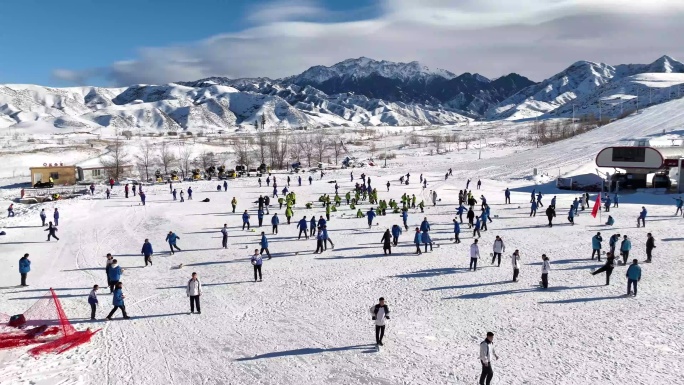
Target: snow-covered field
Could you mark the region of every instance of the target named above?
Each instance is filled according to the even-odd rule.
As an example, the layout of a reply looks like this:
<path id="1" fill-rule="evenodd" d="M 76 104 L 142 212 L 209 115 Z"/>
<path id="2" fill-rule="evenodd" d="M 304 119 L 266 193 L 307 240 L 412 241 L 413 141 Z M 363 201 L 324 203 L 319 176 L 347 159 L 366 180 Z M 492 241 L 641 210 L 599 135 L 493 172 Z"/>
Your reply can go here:
<path id="1" fill-rule="evenodd" d="M 571 227 L 564 218 L 575 193 L 556 190 L 552 184 L 533 185 L 532 167 L 552 175 L 578 175 L 593 170 L 593 156 L 604 146 L 676 131 L 684 124 L 684 101 L 677 100 L 571 139 L 538 148 L 498 149 L 472 150 L 429 156 L 424 149 L 399 151 L 387 168 L 369 167 L 353 171 L 356 179 L 365 171 L 383 199 L 399 199 L 404 191 L 427 201 L 428 190 L 436 190 L 441 200 L 437 206 L 408 212 L 411 230 L 425 217 L 431 222 L 434 251 L 416 257 L 412 231 L 404 232 L 391 256 L 383 256 L 380 240 L 384 230 L 402 222 L 397 213 L 378 218 L 372 230 L 345 205 L 327 223 L 335 248 L 314 255 L 315 240 L 297 240 L 296 222 L 285 224 L 284 212 L 273 203 L 270 211 L 282 217 L 279 235 L 270 235 L 270 214 L 256 232 L 241 231 L 241 213 L 248 209 L 256 225 L 256 198 L 273 190 L 266 186 L 259 188 L 255 178 L 230 181 L 228 192 L 216 192 L 217 182 L 182 183 L 175 188 L 194 187 L 194 201 L 173 202 L 167 186 L 146 187 L 147 205 L 142 207 L 136 198 L 125 199 L 119 186 L 110 200 L 105 200 L 100 186 L 97 196 L 19 208 L 17 217 L 0 219 L 0 225 L 7 234 L 1 238 L 0 313 L 20 314 L 51 287 L 55 289 L 76 328 L 103 328 L 90 343 L 60 355 L 31 358 L 24 350 L 0 351 L 0 384 L 475 384 L 479 375 L 478 350 L 487 331 L 493 331 L 500 360 L 494 362 L 495 384 L 631 384 L 680 383 L 684 313 L 681 268 L 684 219 L 675 216 L 672 196 L 624 193 L 619 208 L 610 211 L 617 223 L 611 228 L 583 211 Z M 591 237 L 600 230 L 605 240 L 616 231 L 633 239 L 632 257 L 644 261 L 646 233 L 651 231 L 657 240 L 653 264 L 644 264 L 638 298 L 626 298 L 625 267 L 616 267 L 610 286 L 604 286 L 604 276 L 591 277 Z M 469 177 L 474 195 L 485 194 L 495 217 L 480 240 L 482 269 L 474 273 L 467 269 L 472 234 L 464 227 L 460 246 L 451 242 L 457 195 Z M 122 279 L 130 320 L 90 321 L 86 297 L 92 284 L 105 285 L 104 255 L 110 251 L 126 270 Z M 330 181 L 337 180 L 342 194 L 352 188 L 348 170 L 339 170 L 290 189 L 298 194 L 293 219 L 326 214 L 319 204 L 307 211 L 303 204 L 335 191 Z M 392 312 L 382 353 L 375 353 L 373 329 L 368 308 L 384 295 Z M 529 218 L 529 192 L 535 187 L 545 194 L 544 203 L 558 195 L 556 226 L 547 228 L 545 215 Z M 263 229 L 267 233 L 273 258 L 264 262 L 264 282 L 254 283 L 249 259 Z M 192 272 L 197 272 L 204 285 L 201 315 L 190 315 L 184 288 Z M 59 242 L 47 242 L 37 214 L 44 207 L 50 213 L 57 206 L 61 212 Z M 507 248 L 500 268 L 490 265 L 488 257 L 495 235 L 503 237 Z M 28 251 L 33 262 L 27 288 L 19 288 L 18 259 Z M 551 258 L 550 289 L 539 290 L 542 252 Z M 509 255 L 519 248 L 522 258 L 520 282 L 513 284 Z M 147 237 L 155 247 L 154 265 L 146 268 L 139 250 Z M 169 230 L 178 233 L 181 251 L 171 256 L 163 239 Z M 643 204 L 650 210 L 646 228 L 637 228 L 634 222 Z M 101 289 L 99 319 L 111 309 L 111 297 Z M 222 250 L 219 230 L 225 222 L 230 229 L 229 248 Z M 412 184 L 400 188 L 397 179 L 410 171 Z M 508 186 L 513 192 L 511 205 L 503 205 L 503 190 Z M 420 173 L 428 179 L 427 191 L 417 184 Z M 236 214 L 229 212 L 232 196 L 239 200 Z M 478 176 L 484 183 L 481 191 L 473 189 Z M 444 181 L 446 169 L 453 168 L 454 176 Z M 17 194 L 17 188 L 6 188 L 2 195 Z M 286 175 L 278 174 L 278 185 L 283 187 Z"/>

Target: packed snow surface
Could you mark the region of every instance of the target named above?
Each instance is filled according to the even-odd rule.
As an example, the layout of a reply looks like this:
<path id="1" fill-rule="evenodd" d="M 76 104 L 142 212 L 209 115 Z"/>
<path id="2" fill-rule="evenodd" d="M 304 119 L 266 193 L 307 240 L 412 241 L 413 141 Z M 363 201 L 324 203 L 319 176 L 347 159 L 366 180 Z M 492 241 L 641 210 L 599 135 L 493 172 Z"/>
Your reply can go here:
<path id="1" fill-rule="evenodd" d="M 567 210 L 576 193 L 556 190 L 552 182 L 535 185 L 530 171 L 537 166 L 546 174 L 578 175 L 593 167 L 593 157 L 601 147 L 678 129 L 684 121 L 684 101 L 671 102 L 566 141 L 521 152 L 485 150 L 480 161 L 474 150 L 430 156 L 424 152 L 406 153 L 388 162 L 388 168 L 370 167 L 354 170 L 354 183 L 347 170 L 329 171 L 309 185 L 306 173 L 301 188 L 294 177 L 290 189 L 298 194 L 291 225 L 273 199 L 263 227 L 258 229 L 255 202 L 259 195 L 272 195 L 272 187 L 259 187 L 255 177 L 229 181 L 228 192 L 216 191 L 217 181 L 174 184 L 174 189 L 194 188 L 193 201 L 173 201 L 167 185 L 146 186 L 147 206 L 141 206 L 137 197 L 124 198 L 122 186 L 116 186 L 111 199 L 105 199 L 101 185 L 94 196 L 40 205 L 16 207 L 17 217 L 0 219 L 0 225 L 7 235 L 1 237 L 0 312 L 20 314 L 52 287 L 58 292 L 66 313 L 77 328 L 103 328 L 90 343 L 60 355 L 31 358 L 24 350 L 0 351 L 0 384 L 299 384 L 475 384 L 480 373 L 479 346 L 487 331 L 494 331 L 499 360 L 494 362 L 495 384 L 631 384 L 680 383 L 684 331 L 681 259 L 684 219 L 675 215 L 672 196 L 641 193 L 622 194 L 619 208 L 610 210 L 617 223 L 612 227 L 582 211 L 572 227 L 566 220 Z M 402 222 L 398 214 L 378 217 L 372 229 L 344 203 L 327 224 L 334 247 L 314 255 L 315 240 L 297 240 L 296 220 L 326 214 L 316 199 L 324 193 L 334 195 L 334 179 L 339 183 L 341 195 L 350 190 L 364 171 L 383 199 L 399 199 L 402 193 L 414 194 L 428 205 L 424 211 L 410 209 L 408 227 L 390 256 L 383 255 L 380 240 L 385 229 Z M 591 236 L 602 231 L 605 251 L 609 236 L 617 232 L 633 239 L 630 258 L 645 259 L 646 232 L 654 233 L 656 247 L 653 264 L 644 264 L 638 297 L 626 297 L 625 266 L 617 266 L 608 287 L 603 277 L 588 274 L 601 263 L 591 260 Z M 469 247 L 473 240 L 467 225 L 462 227 L 461 244 L 451 243 L 457 196 L 468 180 L 477 200 L 484 193 L 495 217 L 480 240 L 479 271 L 468 272 Z M 105 254 L 111 252 L 125 270 L 122 280 L 130 320 L 101 321 L 112 306 L 105 284 Z M 383 295 L 391 311 L 382 352 L 376 353 L 369 309 Z M 261 230 L 267 234 L 273 259 L 264 261 L 264 282 L 254 282 L 249 257 L 258 245 Z M 542 208 L 536 217 L 528 216 L 531 189 L 543 192 L 545 204 L 557 195 L 557 219 L 549 229 Z M 413 232 L 425 216 L 431 224 L 434 251 L 414 256 Z M 184 287 L 194 271 L 203 282 L 202 315 L 191 314 Z M 47 242 L 38 214 L 42 207 L 50 214 L 56 206 L 60 210 L 59 242 Z M 91 322 L 86 297 L 93 284 L 101 285 L 98 321 Z M 27 252 L 33 261 L 27 288 L 19 288 L 18 259 Z M 500 267 L 489 263 L 495 234 L 502 237 L 507 247 Z M 551 257 L 550 289 L 539 289 L 542 252 Z M 522 258 L 520 282 L 512 283 L 511 253 L 519 248 Z M 153 266 L 145 267 L 140 250 L 145 237 L 154 245 Z M 179 235 L 181 252 L 171 255 L 163 239 L 170 230 Z M 230 229 L 228 249 L 221 249 L 220 229 L 225 222 Z M 644 228 L 637 228 L 635 222 L 642 205 L 650 211 Z M 241 230 L 241 213 L 249 211 L 254 232 Z M 270 218 L 277 211 L 281 222 L 279 235 L 271 235 Z M 410 186 L 399 186 L 399 176 L 411 172 Z M 436 207 L 427 202 L 430 189 L 439 193 Z M 503 189 L 512 189 L 512 204 L 504 205 Z M 285 174 L 275 174 L 280 191 L 285 184 Z M 238 199 L 236 214 L 229 209 L 232 196 Z M 429 180 L 425 190 L 419 183 L 420 173 Z M 18 189 L 7 186 L 2 194 L 18 194 Z M 446 169 L 453 168 L 455 175 L 444 181 Z M 483 182 L 481 191 L 474 188 L 479 177 Z M 305 202 L 314 202 L 314 209 L 304 209 Z M 372 206 L 361 204 L 364 213 Z"/>

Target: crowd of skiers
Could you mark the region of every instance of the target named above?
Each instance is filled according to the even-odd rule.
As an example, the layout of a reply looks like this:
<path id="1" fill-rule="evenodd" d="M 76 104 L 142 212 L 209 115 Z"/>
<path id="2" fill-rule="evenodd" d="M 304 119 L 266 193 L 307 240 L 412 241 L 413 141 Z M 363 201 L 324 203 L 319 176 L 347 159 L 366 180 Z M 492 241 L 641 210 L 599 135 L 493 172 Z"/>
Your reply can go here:
<path id="1" fill-rule="evenodd" d="M 328 222 L 345 200 L 352 212 L 357 209 L 356 218 L 366 218 L 368 227 L 373 228 L 375 217 L 387 215 L 388 209 L 391 213 L 399 214 L 403 225 L 394 224 L 383 232 L 380 242 L 385 255 L 392 255 L 392 247 L 398 247 L 401 234 L 409 229 L 408 220 L 409 210 L 418 208 L 422 214 L 426 205 L 422 199 L 417 205 L 417 195 L 404 193 L 398 201 L 393 199 L 379 199 L 378 192 L 371 184 L 371 178 L 362 173 L 360 182 L 356 182 L 354 188 L 341 196 L 336 181 L 334 187 L 334 196 L 324 194 L 318 200 L 325 212 L 325 216 L 304 216 L 297 222 L 298 240 L 316 238 L 316 253 L 322 253 L 327 250 L 328 242 L 333 249 L 334 245 L 328 234 Z M 491 207 L 482 193 L 477 200 L 469 188 L 471 180 L 467 179 L 466 188 L 458 192 L 458 204 L 453 221 L 453 243 L 460 244 L 464 213 L 467 219 L 468 229 L 472 229 L 473 242 L 469 247 L 469 271 L 477 271 L 480 258 L 481 232 L 488 231 L 487 224 L 492 222 Z M 591 240 L 592 251 L 591 258 L 602 262 L 605 255 L 605 264 L 590 273 L 596 275 L 605 273 L 606 285 L 610 285 L 610 278 L 621 257 L 622 265 L 627 265 L 632 247 L 631 240 L 627 235 L 613 234 L 608 241 L 608 251 L 603 251 L 603 239 L 599 231 Z M 126 309 L 121 278 L 124 271 L 111 254 L 107 254 L 105 270 L 113 308 L 106 318 L 110 319 L 120 308 L 125 319 L 129 318 Z M 286 186 L 279 193 L 276 177 L 269 175 L 266 179 L 267 188 L 272 186 L 279 209 L 285 208 L 284 213 L 288 226 L 293 218 L 297 198 L 295 192 L 288 190 L 292 178 L 286 177 Z M 494 352 L 493 333 L 489 332 L 480 346 L 480 359 L 482 366 L 480 384 L 489 383 L 493 375 L 491 363 L 493 357 L 498 358 Z M 425 215 L 419 226 L 415 228 L 413 240 L 418 255 L 432 251 L 435 244 L 430 234 L 433 228 Z M 262 282 L 263 253 L 270 261 L 272 257 L 266 232 L 262 231 L 260 235 L 259 246 L 250 257 L 255 282 Z M 390 312 L 384 298 L 379 298 L 379 303 L 372 306 L 370 312 L 375 325 L 376 344 L 382 347 L 386 323 Z M 200 297 L 202 293 L 202 286 L 197 274 L 193 272 L 186 286 L 186 293 L 190 300 L 191 313 L 200 313 Z M 626 294 L 636 296 L 638 283 L 642 277 L 638 259 L 633 259 L 626 272 L 628 288 Z M 265 215 L 270 215 L 271 197 L 262 194 L 255 202 L 258 227 L 262 228 Z M 497 234 L 491 246 L 491 264 L 500 267 L 506 248 L 503 238 Z M 574 218 L 580 209 L 589 208 L 589 193 L 574 199 L 569 208 L 568 221 L 574 226 Z M 551 259 L 545 254 L 541 254 L 540 286 L 545 289 L 549 287 L 549 275 L 552 268 Z M 535 217 L 538 209 L 544 207 L 542 191 L 532 190 L 530 197 L 530 217 Z M 521 253 L 517 249 L 509 256 L 512 270 L 512 282 L 518 282 L 521 264 Z M 32 265 L 26 253 L 19 262 L 22 286 L 26 286 L 27 277 Z M 145 266 L 152 265 L 153 246 L 146 238 L 141 249 Z M 95 311 L 98 304 L 98 285 L 94 285 L 88 297 L 91 308 L 91 319 L 95 319 Z M 53 215 L 54 222 L 47 223 L 48 239 L 55 238 L 59 221 L 59 211 L 55 208 Z M 553 220 L 556 216 L 556 195 L 545 208 L 549 228 L 553 226 Z M 177 244 L 180 237 L 170 230 L 166 238 L 171 254 L 181 250 Z M 615 193 L 612 198 L 608 195 L 602 204 L 606 212 L 619 206 L 619 196 Z M 646 241 L 646 262 L 652 262 L 652 252 L 656 248 L 653 236 L 649 232 Z M 140 196 L 143 206 L 145 202 L 143 189 L 125 184 L 124 189 L 125 198 L 129 198 L 129 191 Z M 270 217 L 271 235 L 278 235 L 280 220 L 277 212 Z M 242 230 L 251 230 L 251 216 L 247 208 L 242 214 Z M 220 231 L 222 235 L 222 248 L 228 248 L 228 227 L 225 223 Z M 427 199 L 435 207 L 439 201 L 436 190 L 429 190 Z M 638 218 L 638 226 L 645 226 L 647 211 L 643 206 Z M 684 202 L 680 197 L 675 199 L 676 215 L 682 214 Z M 511 204 L 511 191 L 507 188 L 504 192 L 504 204 Z M 398 178 L 401 185 L 409 185 L 409 173 Z M 169 190 L 174 201 L 178 198 L 177 190 L 169 182 Z M 358 206 L 366 201 L 372 206 L 364 213 Z M 236 211 L 238 201 L 234 196 L 231 201 L 232 213 Z M 41 210 L 40 215 L 42 226 L 46 226 L 46 212 Z M 429 185 L 421 173 L 419 179 L 424 189 Z M 193 192 L 191 187 L 186 189 L 188 200 L 192 200 Z M 8 208 L 8 216 L 14 216 L 13 205 Z M 184 203 L 184 189 L 180 190 L 180 201 Z M 479 179 L 476 184 L 477 191 L 481 188 L 482 183 Z M 296 181 L 300 187 L 303 179 L 299 175 Z M 313 208 L 314 203 L 305 203 L 305 208 Z M 445 180 L 452 174 L 450 169 L 445 175 Z M 223 190 L 228 191 L 228 185 L 224 181 Z M 388 193 L 391 185 L 389 180 L 386 185 Z M 90 189 L 93 195 L 95 190 L 92 185 Z M 350 181 L 355 182 L 352 172 Z M 314 181 L 309 176 L 309 185 Z M 261 188 L 261 178 L 257 181 Z M 107 199 L 111 192 L 107 189 Z"/>

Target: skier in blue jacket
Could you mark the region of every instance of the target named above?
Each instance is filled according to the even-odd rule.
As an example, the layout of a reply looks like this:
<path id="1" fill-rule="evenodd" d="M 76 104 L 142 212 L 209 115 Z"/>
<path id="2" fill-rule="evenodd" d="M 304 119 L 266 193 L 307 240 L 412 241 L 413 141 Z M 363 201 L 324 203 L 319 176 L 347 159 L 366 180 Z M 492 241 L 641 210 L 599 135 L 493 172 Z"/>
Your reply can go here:
<path id="1" fill-rule="evenodd" d="M 568 213 L 568 220 L 574 227 L 574 217 L 576 213 L 576 208 L 575 208 L 572 206 L 571 206 Z"/>
<path id="2" fill-rule="evenodd" d="M 676 211 L 674 215 L 676 216 L 679 214 L 683 214 L 684 201 L 681 196 L 677 198 L 673 198 L 675 201 L 676 207 Z"/>
<path id="3" fill-rule="evenodd" d="M 246 225 L 248 230 L 250 230 L 250 221 L 249 223 L 250 216 L 247 211 L 248 210 L 245 210 L 242 216 L 243 225 L 242 226 L 242 230 L 244 230 Z"/>
<path id="4" fill-rule="evenodd" d="M 536 201 L 532 201 L 531 204 L 531 211 L 529 216 L 532 217 L 536 217 L 536 213 L 537 209 L 538 206 Z"/>
<path id="5" fill-rule="evenodd" d="M 275 213 L 271 219 L 272 229 L 272 233 L 274 234 L 278 234 L 279 216 L 278 218 L 277 213 Z"/>
<path id="6" fill-rule="evenodd" d="M 421 240 L 422 242 L 425 246 L 425 252 L 427 252 L 428 244 L 430 247 L 430 251 L 434 250 L 433 249 L 433 248 L 430 236 L 428 231 L 423 231 L 421 235 Z"/>
<path id="7" fill-rule="evenodd" d="M 629 240 L 627 235 L 624 235 L 624 237 L 621 243 L 620 248 L 620 252 L 623 258 L 623 264 L 626 264 L 626 262 L 629 256 L 629 253 L 631 249 L 631 240 Z"/>
<path id="8" fill-rule="evenodd" d="M 421 222 L 420 229 L 422 232 L 429 231 L 430 231 L 430 226 L 429 222 L 428 222 L 426 217 L 423 218 L 425 219 Z"/>
<path id="9" fill-rule="evenodd" d="M 262 227 L 264 215 L 264 211 L 261 209 L 259 209 L 257 213 L 258 223 L 258 227 Z"/>
<path id="10" fill-rule="evenodd" d="M 331 249 L 332 247 L 334 250 L 334 245 L 331 239 L 328 234 L 326 225 L 322 226 L 320 231 L 321 231 L 323 236 L 324 246 L 325 250 L 327 250 L 327 245 L 328 241 L 331 245 Z"/>
<path id="11" fill-rule="evenodd" d="M 415 229 L 414 242 L 415 246 L 416 244 L 417 251 L 416 249 L 416 254 L 422 254 L 422 252 L 420 248 L 420 246 L 422 239 L 421 233 L 419 228 L 417 226 Z"/>
<path id="12" fill-rule="evenodd" d="M 401 215 L 403 222 L 403 224 L 406 230 L 408 230 L 407 219 L 408 221 L 408 210 L 403 210 Z"/>
<path id="13" fill-rule="evenodd" d="M 601 244 L 603 240 L 600 232 L 596 232 L 598 233 L 596 235 L 592 237 L 592 249 L 593 249 L 591 257 L 592 261 L 594 258 L 595 253 L 598 257 L 598 261 L 601 261 Z"/>
<path id="14" fill-rule="evenodd" d="M 460 243 L 459 235 L 460 233 L 460 224 L 457 220 L 456 218 L 453 219 L 454 227 L 455 243 Z"/>
<path id="15" fill-rule="evenodd" d="M 153 254 L 153 249 L 151 244 L 148 239 L 145 239 L 144 243 L 142 247 L 141 252 L 144 256 L 145 266 L 149 265 L 148 264 L 152 265 L 151 255 Z"/>
<path id="16" fill-rule="evenodd" d="M 642 207 L 642 211 L 641 211 L 637 221 L 637 225 L 639 225 L 639 221 L 641 221 L 641 227 L 645 227 L 645 220 L 647 215 L 647 211 L 643 205 Z"/>
<path id="17" fill-rule="evenodd" d="M 171 250 L 171 253 L 174 254 L 174 248 L 179 251 L 181 251 L 181 250 L 176 244 L 177 240 L 181 238 L 171 231 L 170 230 L 165 239 L 168 242 Z"/>
<path id="18" fill-rule="evenodd" d="M 60 215 L 58 210 L 59 209 L 55 208 L 53 216 L 54 220 L 54 224 L 55 226 L 59 226 L 59 219 Z"/>
<path id="19" fill-rule="evenodd" d="M 376 214 L 373 208 L 371 207 L 367 213 L 368 227 L 371 228 L 373 223 L 373 219 L 375 218 Z"/>
<path id="20" fill-rule="evenodd" d="M 111 320 L 111 318 L 117 309 L 121 309 L 123 314 L 123 319 L 127 319 L 131 318 L 127 315 L 124 302 L 125 296 L 122 291 L 122 283 L 118 282 L 115 289 L 113 293 L 113 304 L 114 308 L 112 310 L 106 318 L 107 320 Z"/>
<path id="21" fill-rule="evenodd" d="M 192 200 L 192 195 L 193 191 L 191 187 L 188 187 L 187 193 L 188 195 L 188 200 Z"/>
<path id="22" fill-rule="evenodd" d="M 262 255 L 265 250 L 269 259 L 271 259 L 272 258 L 270 254 L 270 252 L 268 248 L 268 242 L 267 237 L 266 237 L 264 232 L 262 232 L 261 235 L 261 239 L 260 243 L 261 249 L 259 254 Z"/>
<path id="23" fill-rule="evenodd" d="M 626 273 L 628 280 L 628 284 L 627 286 L 628 290 L 627 295 L 631 295 L 636 296 L 637 294 L 637 284 L 641 278 L 641 269 L 638 264 L 638 260 L 634 259 L 632 264 L 628 269 Z M 633 294 L 631 289 L 633 286 Z"/>
<path id="24" fill-rule="evenodd" d="M 27 274 L 30 272 L 31 261 L 27 258 L 29 258 L 29 254 L 27 252 L 19 261 L 19 272 L 21 276 L 21 286 L 28 286 L 26 283 Z"/>
<path id="25" fill-rule="evenodd" d="M 476 221 L 474 225 L 473 232 L 473 237 L 475 237 L 476 233 L 479 239 L 481 236 L 480 232 L 481 226 L 481 222 L 480 217 L 476 217 Z"/>
<path id="26" fill-rule="evenodd" d="M 305 215 L 297 224 L 297 228 L 299 228 L 299 233 L 298 240 L 301 239 L 302 232 L 305 236 L 305 240 L 309 238 L 307 224 L 307 220 Z"/>
<path id="27" fill-rule="evenodd" d="M 46 227 L 46 215 L 44 209 L 41 209 L 40 216 L 42 223 L 43 228 L 45 225 Z"/>
<path id="28" fill-rule="evenodd" d="M 110 293 L 113 291 L 117 283 L 119 283 L 123 270 L 118 264 L 118 260 L 114 259 L 111 264 L 107 272 L 108 280 L 108 284 L 110 288 Z"/>
<path id="29" fill-rule="evenodd" d="M 510 204 L 510 192 L 509 188 L 506 188 L 505 193 L 505 204 Z"/>
<path id="30" fill-rule="evenodd" d="M 461 223 L 463 223 L 463 217 L 462 219 L 463 214 L 466 210 L 465 206 L 463 204 L 459 204 L 461 205 L 457 208 L 457 212 L 456 213 L 459 217 L 460 224 Z"/>
<path id="31" fill-rule="evenodd" d="M 400 226 L 395 224 L 394 226 L 393 224 L 391 231 L 393 240 L 392 241 L 393 245 L 396 246 L 398 245 L 399 236 L 402 234 L 402 230 Z"/>
<path id="32" fill-rule="evenodd" d="M 311 218 L 311 219 L 309 224 L 310 232 L 309 236 L 312 237 L 316 235 L 316 231 L 317 223 L 315 217 L 315 215 L 314 214 Z"/>
<path id="33" fill-rule="evenodd" d="M 557 198 L 558 197 L 554 196 L 551 201 L 551 206 L 555 206 L 554 207 L 556 206 L 556 202 Z"/>

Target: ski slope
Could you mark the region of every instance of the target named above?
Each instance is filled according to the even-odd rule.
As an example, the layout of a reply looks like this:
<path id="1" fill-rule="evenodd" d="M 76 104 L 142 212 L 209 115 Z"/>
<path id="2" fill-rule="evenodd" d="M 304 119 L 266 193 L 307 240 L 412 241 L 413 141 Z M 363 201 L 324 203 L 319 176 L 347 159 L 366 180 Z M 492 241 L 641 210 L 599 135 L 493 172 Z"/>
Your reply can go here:
<path id="1" fill-rule="evenodd" d="M 337 180 L 342 194 L 353 187 L 347 170 L 332 171 L 309 186 L 291 186 L 298 196 L 292 225 L 285 224 L 284 209 L 270 208 L 282 218 L 279 235 L 270 235 L 270 226 L 264 226 L 274 259 L 264 261 L 264 282 L 254 284 L 248 255 L 258 246 L 259 232 L 240 231 L 241 213 L 248 209 L 256 225 L 256 198 L 273 190 L 266 186 L 259 188 L 255 178 L 230 181 L 228 192 L 216 192 L 216 181 L 177 184 L 176 188 L 194 187 L 194 201 L 173 202 L 167 186 L 146 187 L 147 205 L 142 207 L 136 197 L 124 199 L 122 187 L 116 187 L 111 200 L 105 200 L 101 186 L 95 196 L 17 209 L 17 218 L 0 218 L 0 225 L 7 234 L 1 240 L 0 312 L 20 314 L 52 286 L 60 296 L 66 313 L 77 328 L 103 328 L 90 343 L 61 355 L 32 358 L 22 350 L 0 352 L 0 384 L 475 384 L 479 375 L 478 348 L 487 331 L 493 331 L 500 360 L 494 362 L 494 384 L 628 384 L 677 383 L 682 368 L 684 323 L 681 259 L 683 218 L 674 216 L 671 196 L 626 195 L 619 208 L 610 211 L 617 221 L 612 230 L 583 211 L 572 227 L 564 219 L 574 194 L 541 186 L 545 202 L 558 195 L 556 226 L 547 229 L 544 214 L 529 218 L 529 192 L 513 192 L 513 205 L 502 205 L 505 187 L 522 191 L 534 188 L 527 179 L 533 167 L 570 173 L 590 165 L 599 148 L 673 129 L 684 123 L 684 101 L 674 101 L 566 141 L 514 154 L 487 149 L 479 162 L 474 151 L 435 156 L 403 154 L 383 168 L 355 169 L 356 179 L 364 171 L 378 190 L 380 199 L 399 198 L 403 192 L 423 197 L 428 195 L 417 183 L 421 172 L 442 199 L 436 207 L 409 211 L 409 226 L 391 256 L 382 256 L 382 231 L 401 221 L 397 213 L 378 218 L 372 230 L 344 204 L 327 225 L 335 247 L 317 256 L 314 240 L 297 240 L 296 219 L 325 214 L 319 205 L 308 211 L 303 206 L 323 193 L 334 194 L 332 180 Z M 616 267 L 610 286 L 604 286 L 604 277 L 588 274 L 601 264 L 590 260 L 592 236 L 600 230 L 606 240 L 615 231 L 632 238 L 632 257 L 643 260 L 647 231 L 657 238 L 653 264 L 644 264 L 638 298 L 626 298 L 625 267 Z M 474 196 L 487 195 L 494 217 L 488 231 L 482 233 L 480 271 L 468 272 L 468 252 L 473 236 L 464 227 L 459 246 L 450 242 L 458 191 L 469 176 Z M 111 252 L 126 271 L 122 279 L 130 320 L 90 321 L 86 297 L 92 284 L 105 285 L 105 253 Z M 391 310 L 383 352 L 375 353 L 373 327 L 368 308 L 384 295 Z M 417 257 L 411 231 L 425 216 L 431 222 L 435 250 Z M 190 315 L 184 287 L 194 270 L 204 284 L 201 315 Z M 61 211 L 59 241 L 47 243 L 38 216 L 41 207 L 51 213 L 55 206 Z M 487 261 L 495 234 L 502 236 L 507 248 L 500 268 Z M 33 262 L 27 288 L 19 288 L 18 259 L 28 251 Z M 550 288 L 544 292 L 538 288 L 542 252 L 551 258 Z M 519 248 L 522 258 L 520 282 L 512 284 L 509 254 Z M 154 265 L 146 268 L 139 252 L 144 239 L 149 238 L 155 248 Z M 171 230 L 178 234 L 181 253 L 169 254 L 163 237 Z M 650 209 L 646 228 L 636 228 L 634 221 L 644 203 Z M 111 297 L 101 288 L 99 320 L 111 309 Z M 230 229 L 229 248 L 223 251 L 219 231 L 225 222 Z M 399 187 L 397 179 L 410 171 L 411 185 Z M 229 203 L 234 195 L 239 209 L 232 215 Z M 444 182 L 444 172 L 451 166 L 455 175 Z M 478 176 L 483 179 L 483 190 L 473 189 Z M 280 190 L 286 175 L 277 175 Z"/>

